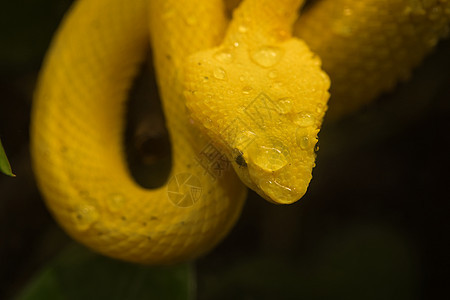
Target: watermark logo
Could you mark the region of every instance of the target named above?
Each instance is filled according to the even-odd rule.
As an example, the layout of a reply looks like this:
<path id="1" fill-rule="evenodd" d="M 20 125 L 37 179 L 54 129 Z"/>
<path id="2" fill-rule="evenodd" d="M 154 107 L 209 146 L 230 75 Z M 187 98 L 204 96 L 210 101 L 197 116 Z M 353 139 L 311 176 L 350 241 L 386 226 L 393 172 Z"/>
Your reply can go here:
<path id="1" fill-rule="evenodd" d="M 201 198 L 203 190 L 200 181 L 198 177 L 192 174 L 187 172 L 183 172 L 176 175 L 172 177 L 168 184 L 167 188 L 167 192 L 169 200 L 176 206 L 181 207 L 188 207 L 194 205 Z"/>
<path id="2" fill-rule="evenodd" d="M 226 156 L 220 152 L 220 150 L 212 143 L 208 143 L 199 153 L 197 157 L 198 163 L 204 168 L 205 172 L 211 176 L 214 181 L 217 178 L 222 176 L 225 171 L 229 169 L 230 163 Z"/>
<path id="3" fill-rule="evenodd" d="M 278 111 L 277 106 L 266 94 L 262 92 L 244 109 L 245 113 L 261 128 L 265 128 L 266 122 L 275 118 L 279 115 Z"/>

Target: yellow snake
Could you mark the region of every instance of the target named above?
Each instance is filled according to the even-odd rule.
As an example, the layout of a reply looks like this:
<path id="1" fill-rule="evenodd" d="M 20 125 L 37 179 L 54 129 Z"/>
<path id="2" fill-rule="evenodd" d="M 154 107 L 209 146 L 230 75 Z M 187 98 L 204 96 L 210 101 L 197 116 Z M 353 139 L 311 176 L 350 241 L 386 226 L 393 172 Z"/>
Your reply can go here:
<path id="1" fill-rule="evenodd" d="M 448 1 L 388 0 L 353 1 L 339 0 L 322 0 L 294 25 L 302 0 L 244 0 L 235 11 L 229 25 L 222 0 L 169 1 L 157 0 L 78 0 L 59 29 L 44 63 L 33 105 L 31 133 L 32 158 L 39 186 L 53 215 L 73 238 L 108 256 L 130 261 L 151 264 L 171 263 L 195 258 L 209 250 L 224 237 L 237 220 L 246 196 L 246 185 L 272 203 L 294 203 L 306 192 L 314 165 L 317 136 L 327 107 L 329 78 L 321 69 L 321 61 L 302 40 L 291 37 L 293 28 L 323 59 L 332 80 L 346 87 L 342 63 L 344 55 L 354 56 L 355 47 L 364 52 L 358 61 L 364 68 L 368 62 L 375 71 L 389 72 L 398 67 L 387 63 L 377 71 L 377 61 L 388 61 L 389 51 L 403 49 L 404 44 L 420 46 L 420 53 L 409 54 L 404 51 L 397 66 L 403 69 L 389 77 L 389 84 L 381 84 L 360 100 L 351 100 L 352 109 L 390 86 L 409 71 L 434 44 L 416 37 L 417 32 L 437 40 L 448 31 L 450 8 Z M 124 158 L 123 144 L 124 112 L 129 89 L 150 44 L 168 130 L 171 138 L 173 162 L 169 179 L 164 186 L 151 190 L 144 189 L 133 181 Z M 388 33 L 401 38 L 392 49 L 371 49 L 371 56 L 363 51 L 364 39 L 357 37 L 365 25 L 374 41 L 377 34 Z M 391 45 L 390 36 L 372 45 Z M 346 100 L 331 96 L 337 107 Z M 363 88 L 374 84 L 361 80 Z M 374 19 L 379 26 L 371 28 Z M 352 81 L 359 75 L 351 73 Z"/>

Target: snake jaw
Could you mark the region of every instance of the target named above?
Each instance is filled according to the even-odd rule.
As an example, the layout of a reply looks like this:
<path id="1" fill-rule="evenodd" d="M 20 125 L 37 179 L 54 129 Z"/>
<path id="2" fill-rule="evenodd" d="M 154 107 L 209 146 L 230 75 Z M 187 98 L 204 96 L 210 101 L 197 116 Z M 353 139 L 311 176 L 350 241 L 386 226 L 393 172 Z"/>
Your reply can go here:
<path id="1" fill-rule="evenodd" d="M 290 187 L 282 183 L 280 183 L 276 180 L 267 180 L 260 183 L 259 187 L 261 191 L 257 191 L 259 195 L 260 195 L 265 199 L 270 202 L 276 204 L 290 204 L 294 203 L 300 199 L 306 193 L 307 185 L 303 188 L 299 189 Z"/>

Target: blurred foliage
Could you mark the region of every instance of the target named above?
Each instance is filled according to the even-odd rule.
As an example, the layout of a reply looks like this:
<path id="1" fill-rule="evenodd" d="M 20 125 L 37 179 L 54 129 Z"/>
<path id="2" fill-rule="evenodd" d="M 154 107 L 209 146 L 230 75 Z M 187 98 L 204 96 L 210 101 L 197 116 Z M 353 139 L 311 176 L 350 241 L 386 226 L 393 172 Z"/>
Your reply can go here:
<path id="1" fill-rule="evenodd" d="M 411 80 L 358 113 L 336 123 L 325 122 L 320 134 L 320 152 L 308 192 L 300 202 L 289 206 L 273 206 L 251 192 L 239 223 L 224 241 L 210 253 L 196 262 L 198 288 L 197 299 L 434 299 L 447 292 L 449 273 L 448 240 L 450 208 L 448 182 L 450 131 L 450 42 L 445 40 L 413 75 Z M 28 129 L 33 90 L 39 67 L 52 36 L 71 1 L 67 0 L 20 0 L 1 3 L 0 15 L 0 133 L 7 146 L 9 160 L 19 176 L 13 180 L 5 176 L 0 176 L 0 299 L 8 299 L 18 295 L 23 299 L 80 298 L 146 298 L 161 287 L 167 297 L 176 296 L 177 291 L 164 291 L 166 287 L 179 287 L 178 291 L 192 292 L 192 269 L 187 265 L 170 268 L 150 268 L 118 262 L 93 254 L 79 246 L 65 246 L 71 243 L 49 214 L 37 189 L 31 169 Z M 128 134 L 139 136 L 138 140 L 128 139 L 129 147 L 136 144 L 152 148 L 147 142 L 152 139 L 160 143 L 161 139 L 156 133 L 144 131 L 149 127 L 145 120 L 154 119 L 154 107 L 141 104 L 133 110 L 141 114 L 138 118 L 128 115 L 128 123 L 137 122 L 134 127 L 127 128 Z M 130 164 L 141 165 L 154 158 L 144 153 L 144 159 L 134 157 Z M 152 84 L 147 94 L 157 95 L 156 86 Z M 130 152 L 132 156 L 142 155 L 142 149 Z"/>
<path id="2" fill-rule="evenodd" d="M 1 140 L 0 141 L 0 171 L 9 176 L 15 176 L 12 172 L 12 170 L 6 155 L 2 145 Z"/>
<path id="3" fill-rule="evenodd" d="M 193 299 L 195 286 L 192 266 L 188 264 L 168 267 L 152 267 L 138 266 L 104 257 L 94 253 L 81 246 L 72 244 L 55 259 L 51 262 L 36 276 L 19 296 L 17 300 L 36 300 L 43 299 L 47 300 L 58 299 L 136 299 Z"/>

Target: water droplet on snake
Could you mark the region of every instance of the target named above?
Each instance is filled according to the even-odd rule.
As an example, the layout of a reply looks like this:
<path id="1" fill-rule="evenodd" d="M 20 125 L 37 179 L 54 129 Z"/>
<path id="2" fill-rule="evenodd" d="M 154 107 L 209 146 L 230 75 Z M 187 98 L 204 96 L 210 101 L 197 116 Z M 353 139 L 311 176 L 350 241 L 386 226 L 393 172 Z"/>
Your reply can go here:
<path id="1" fill-rule="evenodd" d="M 241 133 L 237 134 L 233 142 L 234 142 L 234 147 L 236 147 L 242 149 L 246 148 L 256 137 L 256 135 L 254 132 L 247 130 L 248 131 L 239 132 Z"/>
<path id="2" fill-rule="evenodd" d="M 306 127 L 313 126 L 315 123 L 315 117 L 312 115 L 306 112 L 300 112 L 295 116 L 294 121 L 295 124 L 301 127 Z"/>
<path id="3" fill-rule="evenodd" d="M 250 58 L 257 64 L 263 67 L 269 67 L 273 66 L 277 63 L 279 62 L 283 53 L 283 50 L 277 47 L 271 46 L 264 46 L 251 53 Z"/>
<path id="4" fill-rule="evenodd" d="M 278 112 L 279 112 L 282 114 L 286 114 L 292 111 L 292 107 L 293 107 L 292 103 L 292 99 L 288 97 L 284 98 L 282 98 L 278 100 L 277 104 L 278 104 L 276 108 Z"/>
<path id="5" fill-rule="evenodd" d="M 225 70 L 223 68 L 217 67 L 219 68 L 214 69 L 213 74 L 215 78 L 221 80 L 225 80 L 227 79 L 227 75 Z"/>
<path id="6" fill-rule="evenodd" d="M 122 207 L 126 201 L 125 197 L 121 194 L 117 193 L 114 193 L 109 196 L 107 200 L 107 204 L 110 210 L 113 212 L 119 211 Z"/>
<path id="7" fill-rule="evenodd" d="M 323 112 L 323 105 L 322 104 L 318 104 L 316 110 L 317 114 L 318 112 L 319 114 Z"/>
<path id="8" fill-rule="evenodd" d="M 89 229 L 93 223 L 94 224 L 98 219 L 99 217 L 99 214 L 97 210 L 94 206 L 90 205 L 81 205 L 76 211 L 72 213 L 72 216 L 75 223 L 75 226 L 78 230 L 83 231 Z"/>
<path id="9" fill-rule="evenodd" d="M 222 62 L 227 64 L 231 63 L 234 59 L 234 55 L 229 51 L 227 50 L 218 50 L 214 55 L 214 57 L 217 61 Z"/>
<path id="10" fill-rule="evenodd" d="M 251 93 L 250 92 L 254 89 L 250 86 L 246 86 L 242 88 L 242 93 L 247 95 Z"/>
<path id="11" fill-rule="evenodd" d="M 238 30 L 240 33 L 244 33 L 248 31 L 248 28 L 246 26 L 242 25 L 241 24 L 238 28 Z"/>
<path id="12" fill-rule="evenodd" d="M 283 85 L 283 83 L 278 81 L 276 82 L 274 82 L 272 86 L 274 89 L 282 89 Z"/>
<path id="13" fill-rule="evenodd" d="M 297 133 L 297 137 L 296 138 L 297 144 L 301 149 L 306 150 L 309 148 L 310 148 L 310 141 L 308 136 L 306 135 L 304 135 L 298 131 Z"/>
<path id="14" fill-rule="evenodd" d="M 320 148 L 319 145 L 318 141 L 314 146 L 314 152 L 318 152 Z"/>
<path id="15" fill-rule="evenodd" d="M 212 120 L 210 118 L 206 118 L 203 123 L 204 127 L 208 129 L 212 128 L 213 124 Z"/>
<path id="16" fill-rule="evenodd" d="M 277 147 L 263 146 L 258 147 L 256 154 L 252 159 L 254 163 L 262 169 L 268 171 L 276 171 L 284 167 L 288 162 L 289 152 L 281 145 Z"/>

